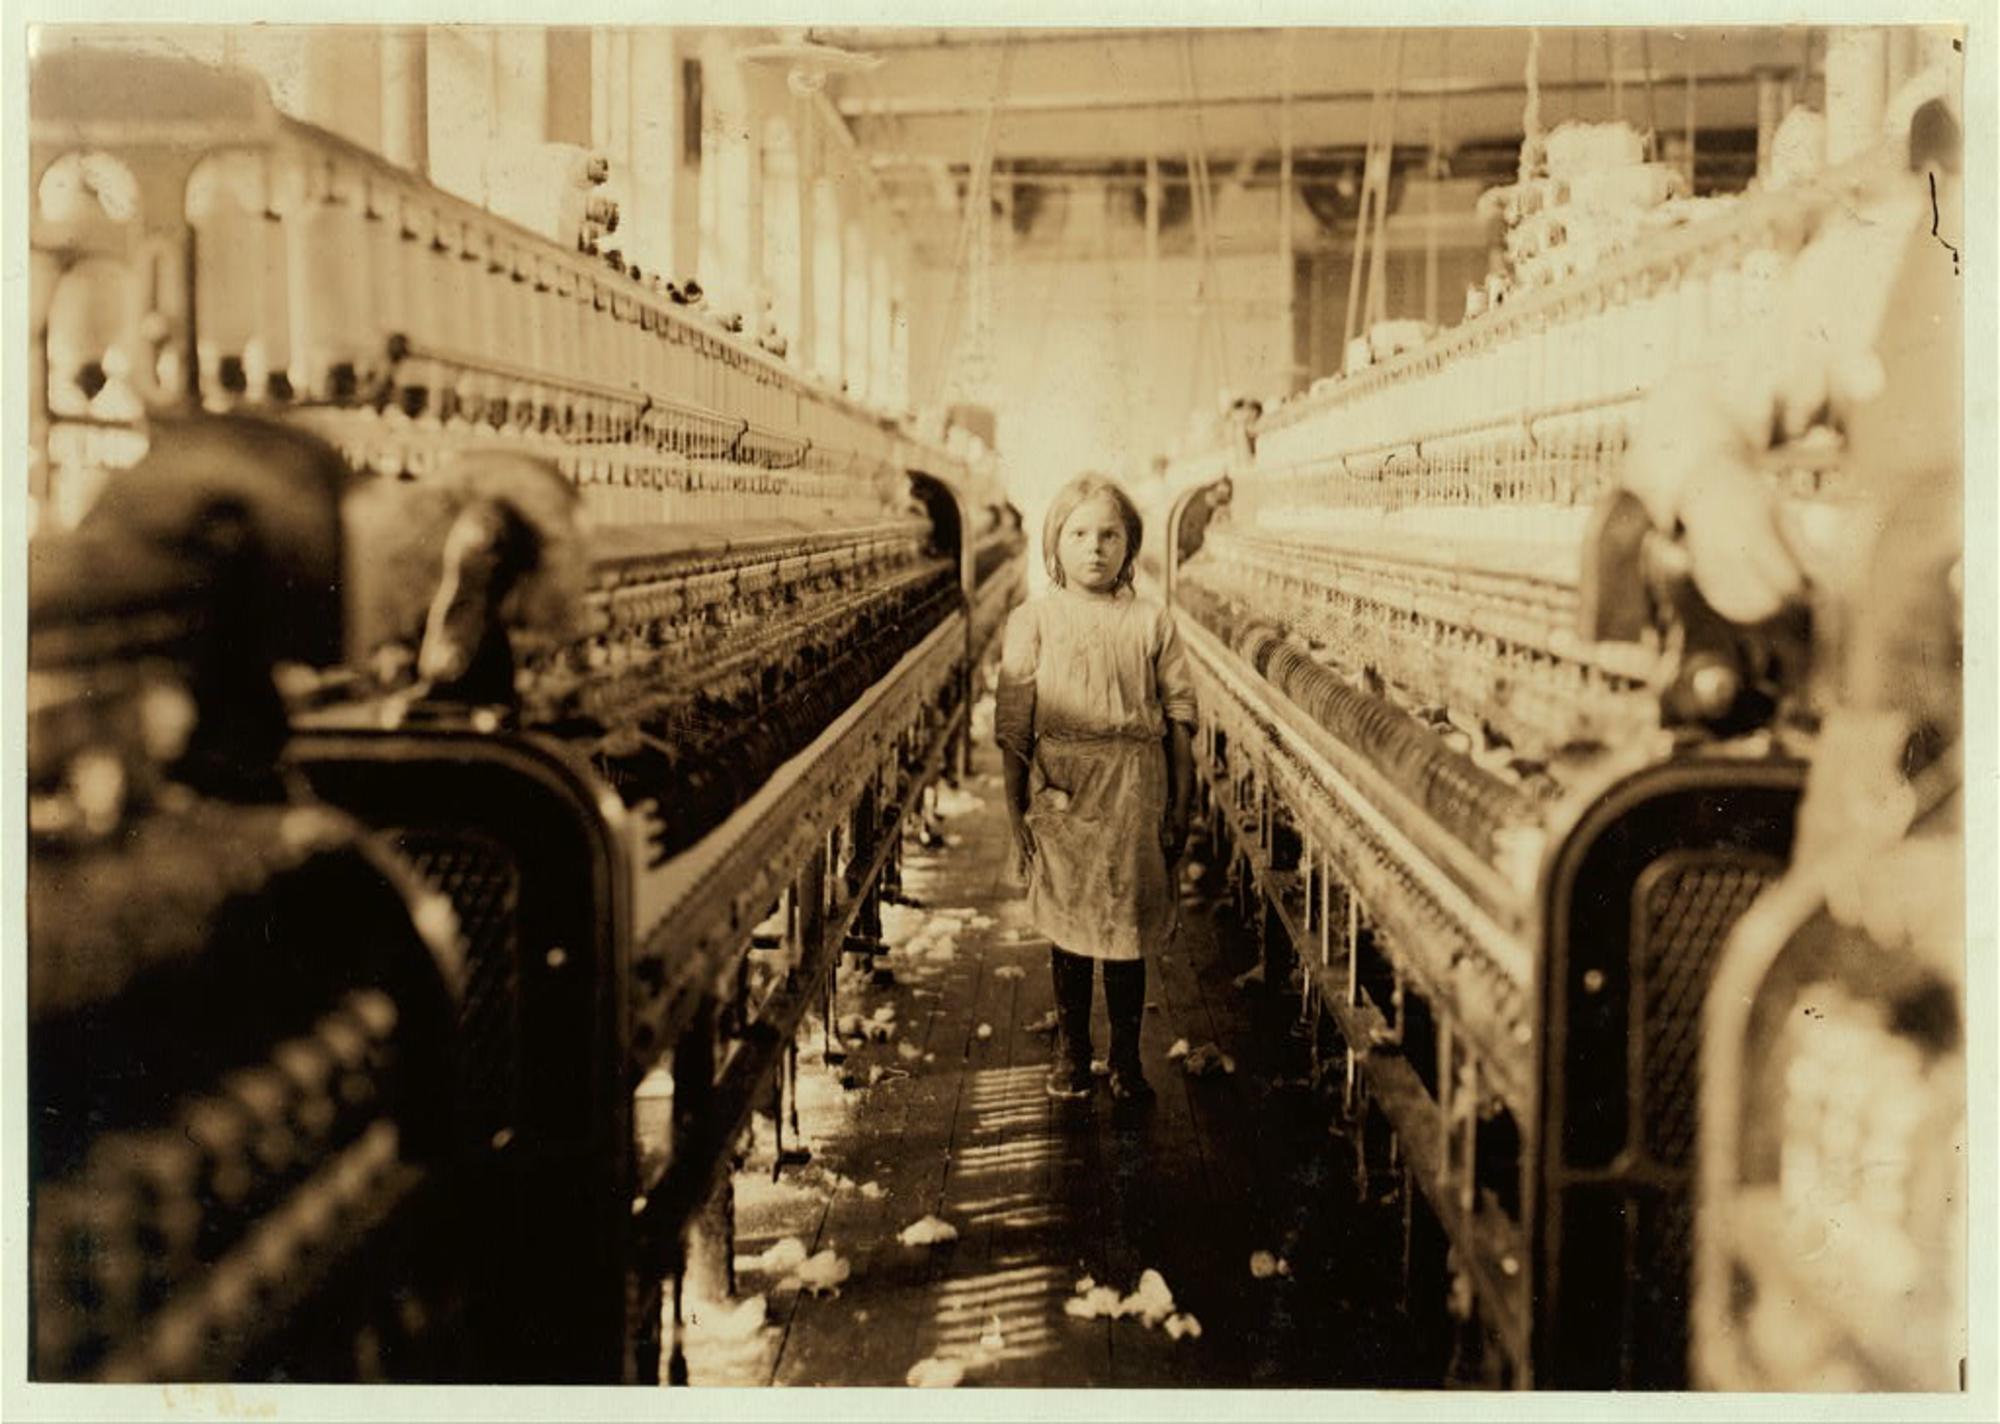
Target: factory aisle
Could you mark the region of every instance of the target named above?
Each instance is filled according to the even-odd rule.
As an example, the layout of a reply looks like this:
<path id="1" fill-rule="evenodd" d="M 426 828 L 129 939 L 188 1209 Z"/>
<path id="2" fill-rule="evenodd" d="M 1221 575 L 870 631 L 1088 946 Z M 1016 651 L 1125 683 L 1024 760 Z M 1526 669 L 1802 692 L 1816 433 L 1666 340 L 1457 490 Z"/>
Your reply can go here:
<path id="1" fill-rule="evenodd" d="M 1051 1101 L 1043 1091 L 1052 1000 L 1046 949 L 1003 882 L 1007 834 L 996 754 L 983 746 L 965 786 L 941 790 L 938 846 L 909 844 L 903 891 L 913 902 L 884 916 L 894 983 L 843 970 L 836 1017 L 851 1047 L 828 1064 L 816 1024 L 801 1064 L 801 1118 L 813 1160 L 774 1175 L 771 1136 L 762 1128 L 737 1177 L 737 1301 L 689 1323 L 690 1383 L 904 1385 L 915 1367 L 969 1386 L 1422 1386 L 1442 1372 L 1439 1323 L 1405 1316 L 1401 1261 L 1406 1219 L 1382 1141 L 1368 1144 L 1374 1173 L 1361 1184 L 1352 1140 L 1330 1129 L 1338 1105 L 1308 1085 L 1306 1045 L 1292 1031 L 1296 999 L 1232 981 L 1256 962 L 1254 944 L 1213 901 L 1222 879 L 1212 872 L 1185 886 L 1185 927 L 1150 973 L 1143 1057 L 1160 1099 L 1151 1109 Z M 1161 1282 L 1173 1298 L 1124 1316 L 1075 1313 L 1111 1298 L 1078 1294 L 1083 1280 L 1151 1303 Z M 1171 1050 L 1178 1040 L 1230 1054 L 1235 1070 L 1192 1076 Z M 1106 1028 L 1100 988 L 1093 1037 L 1102 1057 Z M 925 1245 L 918 1237 L 941 1221 L 956 1235 Z"/>

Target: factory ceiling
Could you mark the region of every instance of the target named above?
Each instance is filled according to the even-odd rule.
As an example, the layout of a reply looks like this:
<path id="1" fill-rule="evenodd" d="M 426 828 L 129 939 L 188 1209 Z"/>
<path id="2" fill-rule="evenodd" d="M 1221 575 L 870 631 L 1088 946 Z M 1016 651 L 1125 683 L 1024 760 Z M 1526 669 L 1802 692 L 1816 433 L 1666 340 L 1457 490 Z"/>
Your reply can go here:
<path id="1" fill-rule="evenodd" d="M 1759 77 L 1809 73 L 1812 32 L 1804 28 L 1556 28 L 1542 29 L 1535 43 L 1528 28 L 1374 29 L 815 29 L 809 39 L 871 60 L 831 71 L 824 92 L 904 218 L 919 230 L 955 217 L 969 176 L 986 160 L 1003 183 L 1143 182 L 1149 160 L 1174 184 L 1196 161 L 1275 184 L 1281 155 L 1290 151 L 1299 181 L 1358 167 L 1372 135 L 1392 134 L 1400 163 L 1420 163 L 1435 150 L 1437 171 L 1496 180 L 1513 159 L 1528 103 L 1531 44 L 1540 124 L 1622 117 L 1642 128 L 1678 136 L 1692 126 L 1734 148 L 1757 127 Z"/>
<path id="2" fill-rule="evenodd" d="M 1426 143 L 1439 125 L 1445 147 L 1520 134 L 1531 38 L 1527 29 L 1321 30 L 823 30 L 814 38 L 881 59 L 876 67 L 836 75 L 827 87 L 839 111 L 879 168 L 971 161 L 991 113 L 995 159 L 1128 159 L 1177 153 L 1199 140 L 1217 156 L 1281 148 L 1287 124 L 1295 150 L 1360 146 L 1368 139 L 1371 105 L 1397 90 L 1397 137 Z M 1757 70 L 1798 71 L 1807 59 L 1808 30 L 1783 28 L 1655 29 L 1543 29 L 1537 65 L 1543 122 L 1608 117 L 1615 109 L 1641 126 L 1678 126 L 1692 75 L 1704 127 L 1754 125 Z"/>

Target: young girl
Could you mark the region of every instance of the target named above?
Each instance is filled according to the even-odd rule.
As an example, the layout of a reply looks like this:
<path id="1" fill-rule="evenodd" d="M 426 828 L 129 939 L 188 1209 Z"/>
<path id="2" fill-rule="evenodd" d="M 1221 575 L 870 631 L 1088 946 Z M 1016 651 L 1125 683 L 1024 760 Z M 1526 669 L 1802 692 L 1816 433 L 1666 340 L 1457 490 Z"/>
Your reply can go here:
<path id="1" fill-rule="evenodd" d="M 1170 615 L 1157 603 L 1136 599 L 1130 585 L 1142 531 L 1141 515 L 1123 491 L 1106 479 L 1085 475 L 1063 488 L 1047 512 L 1042 549 L 1053 588 L 1014 611 L 1005 629 L 995 719 L 1019 868 L 1026 878 L 1030 919 L 1050 939 L 1058 1025 L 1057 1052 L 1046 1086 L 1053 1097 L 1082 1098 L 1092 1090 L 1090 1028 L 1094 960 L 1102 962 L 1111 1035 L 1111 1094 L 1123 1102 L 1151 1097 L 1140 1067 L 1139 1043 L 1145 993 L 1144 954 L 1170 940 L 1178 912 L 1171 870 L 1186 837 L 1193 768 L 1191 741 L 1196 706 L 1184 655 Z"/>

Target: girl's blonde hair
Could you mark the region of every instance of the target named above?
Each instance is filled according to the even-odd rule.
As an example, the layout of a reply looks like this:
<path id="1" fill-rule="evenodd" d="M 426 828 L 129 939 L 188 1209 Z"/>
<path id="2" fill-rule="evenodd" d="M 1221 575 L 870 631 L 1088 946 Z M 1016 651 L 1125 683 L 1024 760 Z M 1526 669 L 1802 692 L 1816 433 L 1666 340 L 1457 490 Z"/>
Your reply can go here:
<path id="1" fill-rule="evenodd" d="M 1113 584 L 1114 591 L 1131 586 L 1143 532 L 1143 519 L 1135 503 L 1117 483 L 1102 475 L 1087 473 L 1072 480 L 1057 492 L 1047 510 L 1042 540 L 1045 565 L 1052 584 L 1058 587 L 1066 585 L 1058 556 L 1061 530 L 1072 513 L 1082 504 L 1099 495 L 1108 496 L 1116 508 L 1127 535 L 1127 546 L 1123 564 Z"/>

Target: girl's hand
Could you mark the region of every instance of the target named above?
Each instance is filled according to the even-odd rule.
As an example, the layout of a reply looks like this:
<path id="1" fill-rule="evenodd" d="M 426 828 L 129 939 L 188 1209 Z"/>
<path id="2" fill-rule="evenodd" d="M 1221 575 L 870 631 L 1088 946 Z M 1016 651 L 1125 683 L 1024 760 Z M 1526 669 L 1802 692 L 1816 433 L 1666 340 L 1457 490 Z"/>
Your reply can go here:
<path id="1" fill-rule="evenodd" d="M 1017 855 L 1021 865 L 1025 868 L 1033 862 L 1036 852 L 1035 842 L 1033 833 L 1020 813 L 1012 813 L 1009 818 Z"/>

